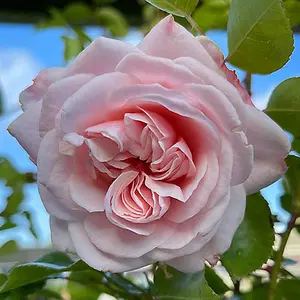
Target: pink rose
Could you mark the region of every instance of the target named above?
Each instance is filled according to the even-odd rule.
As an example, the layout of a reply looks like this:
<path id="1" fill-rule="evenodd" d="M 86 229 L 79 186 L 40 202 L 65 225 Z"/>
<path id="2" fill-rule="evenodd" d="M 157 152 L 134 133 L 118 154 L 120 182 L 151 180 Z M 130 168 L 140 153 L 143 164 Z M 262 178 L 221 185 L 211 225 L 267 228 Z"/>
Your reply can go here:
<path id="1" fill-rule="evenodd" d="M 52 241 L 58 249 L 76 252 L 83 260 L 96 269 L 117 272 L 130 270 L 158 261 L 164 261 L 183 272 L 193 272 L 203 269 L 205 259 L 212 263 L 229 247 L 233 236 L 244 215 L 246 194 L 255 192 L 279 179 L 286 169 L 284 160 L 290 149 L 288 138 L 280 127 L 255 107 L 233 72 L 226 69 L 223 56 L 218 47 L 206 37 L 194 37 L 169 16 L 160 22 L 137 47 L 119 41 L 101 37 L 96 40 L 67 67 L 42 70 L 32 85 L 21 94 L 20 99 L 24 112 L 9 128 L 37 165 L 39 191 L 44 204 L 51 217 Z"/>

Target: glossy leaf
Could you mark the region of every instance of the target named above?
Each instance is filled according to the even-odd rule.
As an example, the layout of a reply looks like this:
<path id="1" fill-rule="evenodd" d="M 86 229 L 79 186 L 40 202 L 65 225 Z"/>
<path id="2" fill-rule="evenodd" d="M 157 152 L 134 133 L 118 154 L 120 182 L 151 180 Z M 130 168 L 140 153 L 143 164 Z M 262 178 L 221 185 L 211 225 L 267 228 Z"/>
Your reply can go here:
<path id="1" fill-rule="evenodd" d="M 173 268 L 169 267 L 163 268 L 159 267 L 155 272 L 154 277 L 154 281 L 156 289 L 157 298 L 170 297 L 167 299 L 172 299 L 172 296 L 177 297 L 177 299 L 181 299 L 192 300 L 196 299 L 203 300 L 215 300 L 220 299 L 212 290 L 208 285 L 206 281 L 204 276 L 204 272 L 200 272 L 191 274 L 186 274 L 178 271 Z"/>
<path id="2" fill-rule="evenodd" d="M 271 254 L 274 241 L 274 233 L 270 210 L 267 203 L 261 195 L 260 192 L 247 197 L 247 205 L 244 219 L 234 236 L 231 246 L 227 252 L 222 257 L 222 262 L 231 276 L 235 278 L 240 278 L 259 268 L 268 258 Z"/>
<path id="3" fill-rule="evenodd" d="M 300 137 L 300 128 L 299 124 L 300 114 L 300 77 L 294 77 L 284 81 L 276 87 L 271 96 L 266 110 L 265 111 L 269 116 L 283 128 L 293 134 L 295 138 Z"/>
<path id="4" fill-rule="evenodd" d="M 209 267 L 206 264 L 205 269 L 205 278 L 208 284 L 212 289 L 214 292 L 220 295 L 224 294 L 225 293 L 229 290 L 229 288 L 214 270 L 213 268 Z"/>
<path id="5" fill-rule="evenodd" d="M 201 6 L 194 11 L 193 16 L 194 19 L 200 27 L 205 31 L 212 29 L 226 29 L 228 19 L 229 15 L 229 9 L 231 0 L 205 0 Z"/>
<path id="6" fill-rule="evenodd" d="M 170 13 L 179 16 L 184 17 L 187 15 L 189 15 L 193 12 L 197 5 L 199 0 L 145 0 L 150 3 L 156 7 L 168 13 Z"/>
<path id="7" fill-rule="evenodd" d="M 281 68 L 288 61 L 293 49 L 293 36 L 288 19 L 285 13 L 281 0 L 233 0 L 231 6 L 230 10 L 227 31 L 228 29 L 228 43 L 229 53 L 227 60 L 234 65 L 251 73 L 269 74 Z"/>
<path id="8" fill-rule="evenodd" d="M 7 281 L 3 283 L 0 289 L 0 293 L 2 293 L 33 283 L 44 280 L 50 276 L 56 274 L 63 272 L 75 270 L 84 270 L 89 268 L 86 264 L 81 261 L 73 262 L 67 255 L 60 252 L 54 252 L 46 255 L 34 262 L 18 265 L 9 272 L 7 279 Z"/>
<path id="9" fill-rule="evenodd" d="M 104 7 L 98 9 L 95 14 L 96 20 L 100 25 L 106 27 L 110 33 L 114 36 L 125 36 L 128 32 L 128 25 L 127 21 L 120 11 L 112 7 Z"/>

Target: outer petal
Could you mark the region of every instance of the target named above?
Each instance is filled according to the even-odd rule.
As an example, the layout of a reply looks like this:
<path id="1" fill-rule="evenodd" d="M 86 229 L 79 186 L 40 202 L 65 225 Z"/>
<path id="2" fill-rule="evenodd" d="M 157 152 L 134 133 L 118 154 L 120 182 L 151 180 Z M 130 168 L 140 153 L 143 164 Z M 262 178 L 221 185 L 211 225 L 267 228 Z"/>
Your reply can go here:
<path id="1" fill-rule="evenodd" d="M 142 267 L 153 263 L 153 261 L 144 257 L 136 258 L 132 259 L 124 258 L 117 258 L 109 254 L 103 252 L 97 248 L 93 244 L 88 237 L 83 225 L 84 224 L 78 223 L 69 223 L 69 231 L 77 253 L 83 261 L 84 261 L 92 267 L 100 271 L 123 272 L 128 271 Z"/>
<path id="2" fill-rule="evenodd" d="M 43 101 L 41 114 L 40 118 L 39 127 L 41 138 L 49 131 L 55 127 L 55 118 L 65 101 L 81 87 L 92 79 L 94 75 L 88 74 L 78 74 L 80 75 L 71 76 L 54 83 L 51 85 L 44 96 Z"/>
<path id="3" fill-rule="evenodd" d="M 68 230 L 68 222 L 65 221 L 57 218 L 53 216 L 50 216 L 51 237 L 53 245 L 59 250 L 62 251 L 72 252 L 76 252 Z"/>
<path id="4" fill-rule="evenodd" d="M 208 54 L 200 43 L 195 40 L 193 35 L 190 33 L 183 27 L 174 21 L 174 18 L 170 15 L 159 22 L 141 42 L 137 47 L 146 54 L 154 56 L 163 57 L 174 59 L 180 57 L 191 57 L 199 61 L 204 65 L 213 69 L 217 69 L 216 65 L 212 58 Z"/>
<path id="5" fill-rule="evenodd" d="M 183 272 L 190 273 L 201 271 L 204 267 L 204 261 L 207 260 L 211 263 L 215 263 L 219 260 L 219 255 L 225 252 L 229 247 L 231 243 L 233 236 L 243 219 L 246 203 L 246 196 L 245 191 L 242 185 L 231 187 L 231 199 L 226 211 L 223 216 L 222 221 L 217 232 L 207 245 L 199 251 L 192 254 L 176 258 L 167 262 L 170 265 Z"/>
<path id="6" fill-rule="evenodd" d="M 171 224 L 166 222 L 164 223 L 160 222 L 154 233 L 148 236 L 140 235 L 114 225 L 109 221 L 104 213 L 98 213 L 94 214 L 90 214 L 86 219 L 84 224 L 87 233 L 91 241 L 101 250 L 114 256 L 126 258 L 135 258 L 140 257 L 158 246 L 171 236 L 175 229 Z"/>
<path id="7" fill-rule="evenodd" d="M 64 75 L 65 68 L 50 68 L 46 69 L 43 69 L 37 76 L 34 80 L 34 83 L 26 89 L 21 93 L 19 98 L 23 111 L 27 110 L 30 106 L 30 105 L 40 101 L 48 88 L 52 83 L 62 78 Z"/>
<path id="8" fill-rule="evenodd" d="M 44 203 L 45 207 L 49 213 L 63 220 L 74 219 L 86 212 L 72 200 L 69 189 L 69 181 L 72 171 L 70 164 L 71 157 L 63 155 L 58 152 L 58 144 L 54 130 L 51 130 L 43 139 L 39 151 L 37 164 L 38 168 L 38 176 L 39 190 L 42 200 Z"/>
<path id="9" fill-rule="evenodd" d="M 253 193 L 270 184 L 278 180 L 286 170 L 286 166 L 284 160 L 290 150 L 290 143 L 288 137 L 278 125 L 265 114 L 254 107 L 250 106 L 247 106 L 247 136 L 249 143 L 253 145 L 254 149 L 254 164 L 252 173 L 244 185 L 248 194 Z"/>
<path id="10" fill-rule="evenodd" d="M 68 76 L 81 73 L 88 73 L 98 75 L 113 72 L 116 66 L 123 57 L 130 53 L 137 52 L 141 52 L 134 46 L 118 40 L 101 37 L 92 42 L 71 64 L 67 69 L 66 73 Z"/>
<path id="11" fill-rule="evenodd" d="M 42 105 L 41 101 L 36 103 L 35 103 L 12 123 L 10 125 L 8 129 L 11 135 L 15 137 L 21 145 L 26 151 L 32 159 L 35 164 L 36 162 L 38 153 L 41 141 L 38 131 L 38 124 L 41 111 L 41 107 Z"/>
<path id="12" fill-rule="evenodd" d="M 250 96 L 241 83 L 237 77 L 236 72 L 229 69 L 228 69 L 224 61 L 224 56 L 221 50 L 215 43 L 205 36 L 198 36 L 200 37 L 196 37 L 196 38 L 201 44 L 216 63 L 220 68 L 223 73 L 229 82 L 237 89 L 245 103 L 255 106 L 253 104 Z"/>

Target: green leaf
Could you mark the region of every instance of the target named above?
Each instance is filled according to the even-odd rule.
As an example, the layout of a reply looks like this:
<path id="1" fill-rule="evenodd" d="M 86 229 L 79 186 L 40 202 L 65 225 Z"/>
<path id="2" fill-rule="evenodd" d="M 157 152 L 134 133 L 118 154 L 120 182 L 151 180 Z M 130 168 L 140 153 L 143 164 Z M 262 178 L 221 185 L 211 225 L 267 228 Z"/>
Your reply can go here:
<path id="1" fill-rule="evenodd" d="M 20 174 L 18 172 L 7 159 L 3 158 L 0 157 L 0 179 L 4 179 L 6 181 L 6 185 L 9 186 L 15 185 L 14 184 L 15 180 L 19 178 L 20 176 Z"/>
<path id="2" fill-rule="evenodd" d="M 89 269 L 87 265 L 81 261 L 72 261 L 66 254 L 59 252 L 52 252 L 54 253 L 47 254 L 34 262 L 18 265 L 12 269 L 8 275 L 6 283 L 5 281 L 0 288 L 0 294 L 26 285 L 44 280 L 52 275 L 54 275 L 62 272 Z"/>
<path id="3" fill-rule="evenodd" d="M 15 240 L 11 240 L 7 242 L 1 246 L 0 251 L 0 256 L 6 255 L 19 249 L 19 247 Z"/>
<path id="4" fill-rule="evenodd" d="M 227 28 L 228 32 L 228 44 L 229 52 L 227 60 L 234 65 L 251 73 L 269 74 L 281 68 L 288 61 L 293 49 L 293 36 L 288 19 L 285 14 L 284 8 L 281 0 L 232 0 Z"/>
<path id="5" fill-rule="evenodd" d="M 58 9 L 54 8 L 53 8 L 49 10 L 50 18 L 46 19 L 35 26 L 39 29 L 42 29 L 54 27 L 62 27 L 67 26 L 67 23 L 62 14 Z"/>
<path id="6" fill-rule="evenodd" d="M 74 3 L 72 3 L 66 7 L 63 13 L 64 18 L 70 23 L 75 24 L 80 24 L 84 23 L 90 19 L 93 13 L 88 5 L 85 4 L 80 2 Z"/>
<path id="7" fill-rule="evenodd" d="M 244 219 L 234 236 L 231 246 L 227 252 L 222 257 L 222 263 L 233 278 L 240 278 L 259 268 L 268 258 L 271 254 L 274 241 L 274 233 L 270 210 L 267 203 L 261 195 L 260 192 L 247 197 L 247 205 Z"/>
<path id="8" fill-rule="evenodd" d="M 23 182 L 18 181 L 17 180 L 12 188 L 13 189 L 12 193 L 7 199 L 7 204 L 4 210 L 1 214 L 1 216 L 7 217 L 17 212 L 18 209 L 24 198 L 23 186 Z"/>
<path id="9" fill-rule="evenodd" d="M 281 83 L 276 87 L 271 96 L 266 110 L 265 111 L 268 115 L 284 129 L 288 131 L 296 137 L 300 137 L 300 128 L 299 123 L 300 113 L 300 77 L 295 77 L 286 80 Z"/>
<path id="10" fill-rule="evenodd" d="M 241 296 L 240 300 L 263 300 L 268 299 L 268 290 L 269 286 L 268 284 L 264 284 L 257 287 L 250 292 L 246 293 Z"/>
<path id="11" fill-rule="evenodd" d="M 154 6 L 168 13 L 170 13 L 179 16 L 184 17 L 191 14 L 193 12 L 197 5 L 199 0 L 145 0 Z"/>
<path id="12" fill-rule="evenodd" d="M 281 279 L 278 284 L 276 291 L 276 296 L 275 300 L 293 300 L 300 299 L 300 288 L 299 290 L 300 284 L 300 280 L 298 279 Z"/>
<path id="13" fill-rule="evenodd" d="M 287 157 L 286 162 L 288 166 L 288 169 L 284 177 L 286 181 L 288 193 L 291 195 L 292 203 L 292 208 L 291 210 L 297 213 L 300 213 L 300 158 L 296 156 L 291 155 Z"/>
<path id="14" fill-rule="evenodd" d="M 64 51 L 64 58 L 67 62 L 68 61 L 77 56 L 84 48 L 84 47 L 81 41 L 77 38 L 71 38 L 67 36 L 62 36 L 62 38 L 64 41 L 65 46 Z"/>
<path id="15" fill-rule="evenodd" d="M 173 268 L 169 267 L 164 268 L 158 267 L 154 274 L 154 283 L 156 287 L 156 293 L 158 298 L 164 299 L 164 297 L 168 297 L 168 299 L 172 299 L 172 296 L 177 299 L 196 300 L 215 300 L 220 299 L 212 290 L 208 285 L 206 281 L 204 276 L 204 272 L 200 272 L 191 274 L 186 274 L 178 271 Z"/>
<path id="16" fill-rule="evenodd" d="M 283 209 L 290 213 L 291 213 L 292 209 L 292 196 L 289 194 L 285 194 L 280 197 L 280 199 L 281 205 Z"/>
<path id="17" fill-rule="evenodd" d="M 83 284 L 71 281 L 69 281 L 67 286 L 69 294 L 72 300 L 83 300 L 81 299 L 88 300 L 97 300 L 99 297 L 101 293 L 101 290 L 99 290 L 96 288 L 90 285 L 83 285 Z"/>
<path id="18" fill-rule="evenodd" d="M 127 21 L 123 15 L 120 11 L 112 7 L 105 7 L 97 9 L 96 14 L 95 13 L 96 20 L 99 24 L 106 27 L 112 35 L 113 36 L 125 36 L 128 32 L 128 25 Z"/>
<path id="19" fill-rule="evenodd" d="M 9 229 L 17 227 L 17 225 L 13 222 L 9 220 L 7 220 L 1 225 L 0 230 L 0 231 Z"/>
<path id="20" fill-rule="evenodd" d="M 300 2 L 294 0 L 284 1 L 284 7 L 286 11 L 286 13 L 290 21 L 290 25 L 293 27 L 300 24 Z"/>
<path id="21" fill-rule="evenodd" d="M 27 211 L 24 211 L 22 212 L 24 216 L 25 216 L 29 223 L 29 229 L 33 236 L 37 239 L 38 239 L 38 237 L 37 233 L 35 229 L 34 223 L 32 219 L 32 215 L 31 212 Z"/>
<path id="22" fill-rule="evenodd" d="M 220 295 L 222 295 L 228 291 L 229 289 L 229 288 L 224 282 L 216 273 L 214 270 L 206 265 L 205 268 L 205 278 L 208 284 L 212 289 L 214 292 Z"/>
<path id="23" fill-rule="evenodd" d="M 226 29 L 229 14 L 230 0 L 206 0 L 200 7 L 195 10 L 193 14 L 193 18 L 200 27 L 205 31 L 212 29 Z"/>

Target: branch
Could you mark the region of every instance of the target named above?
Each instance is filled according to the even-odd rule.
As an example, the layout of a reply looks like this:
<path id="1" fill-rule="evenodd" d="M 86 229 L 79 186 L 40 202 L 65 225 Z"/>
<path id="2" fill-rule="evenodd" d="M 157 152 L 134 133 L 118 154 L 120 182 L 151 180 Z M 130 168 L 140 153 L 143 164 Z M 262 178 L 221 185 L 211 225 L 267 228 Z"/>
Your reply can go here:
<path id="1" fill-rule="evenodd" d="M 289 238 L 291 232 L 295 225 L 297 217 L 295 214 L 292 214 L 291 218 L 289 222 L 286 230 L 282 236 L 282 237 L 279 249 L 275 258 L 275 262 L 273 267 L 272 269 L 270 283 L 269 291 L 268 300 L 274 300 L 276 295 L 277 279 L 280 269 L 284 251 Z"/>

